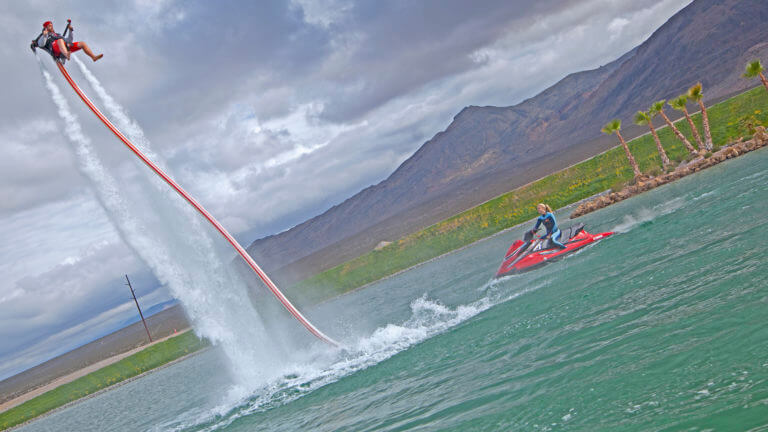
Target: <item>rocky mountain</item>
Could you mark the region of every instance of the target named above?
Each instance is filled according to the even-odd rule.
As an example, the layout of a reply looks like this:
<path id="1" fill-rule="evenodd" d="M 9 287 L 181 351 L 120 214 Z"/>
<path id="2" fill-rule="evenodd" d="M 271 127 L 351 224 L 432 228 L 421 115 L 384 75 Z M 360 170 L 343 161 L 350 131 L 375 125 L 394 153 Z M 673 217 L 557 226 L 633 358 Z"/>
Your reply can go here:
<path id="1" fill-rule="evenodd" d="M 572 74 L 536 96 L 511 107 L 467 107 L 460 111 L 446 130 L 438 133 L 385 180 L 367 188 L 333 208 L 285 232 L 254 241 L 247 250 L 283 283 L 290 283 L 369 251 L 382 240 L 393 240 L 554 171 L 565 167 L 616 145 L 615 139 L 601 136 L 600 127 L 611 118 L 621 118 L 628 126 L 633 113 L 656 100 L 676 96 L 698 81 L 703 82 L 706 102 L 720 99 L 758 84 L 740 77 L 747 60 L 756 58 L 768 59 L 768 0 L 696 0 L 672 17 L 642 44 L 613 62 L 597 69 Z M 625 126 L 625 131 L 631 136 L 634 128 Z"/>

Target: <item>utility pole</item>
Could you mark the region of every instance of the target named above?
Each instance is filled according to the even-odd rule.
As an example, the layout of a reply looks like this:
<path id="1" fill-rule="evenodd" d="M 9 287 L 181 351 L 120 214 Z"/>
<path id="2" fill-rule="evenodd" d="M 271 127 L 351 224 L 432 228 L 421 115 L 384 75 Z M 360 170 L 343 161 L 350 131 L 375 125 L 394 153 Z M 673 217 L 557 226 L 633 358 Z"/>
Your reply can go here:
<path id="1" fill-rule="evenodd" d="M 143 324 L 148 336 L 150 343 L 152 343 L 152 338 L 147 326 L 146 322 L 144 318 L 133 289 L 127 274 L 125 276 L 132 295 L 140 315 Z"/>

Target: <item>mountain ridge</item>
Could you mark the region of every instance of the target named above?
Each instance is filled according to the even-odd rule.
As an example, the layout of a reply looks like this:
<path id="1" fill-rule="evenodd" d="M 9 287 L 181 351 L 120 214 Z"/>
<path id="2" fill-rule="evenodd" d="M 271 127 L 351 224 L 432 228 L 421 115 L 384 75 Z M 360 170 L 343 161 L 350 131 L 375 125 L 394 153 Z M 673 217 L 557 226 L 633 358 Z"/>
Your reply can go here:
<path id="1" fill-rule="evenodd" d="M 382 240 L 393 240 L 533 180 L 614 146 L 615 140 L 600 135 L 600 126 L 612 118 L 629 119 L 635 111 L 646 107 L 655 100 L 676 96 L 700 80 L 704 83 L 705 100 L 709 101 L 749 88 L 753 83 L 740 78 L 746 55 L 760 56 L 768 53 L 768 31 L 763 24 L 768 18 L 768 3 L 757 0 L 696 0 L 674 15 L 641 44 L 612 62 L 591 70 L 572 73 L 538 94 L 511 107 L 469 106 L 459 111 L 445 130 L 438 132 L 382 182 L 368 187 L 323 213 L 279 234 L 257 240 L 246 248 L 264 267 L 284 283 L 291 283 L 369 251 Z M 644 130 L 630 125 L 624 129 L 629 137 Z"/>

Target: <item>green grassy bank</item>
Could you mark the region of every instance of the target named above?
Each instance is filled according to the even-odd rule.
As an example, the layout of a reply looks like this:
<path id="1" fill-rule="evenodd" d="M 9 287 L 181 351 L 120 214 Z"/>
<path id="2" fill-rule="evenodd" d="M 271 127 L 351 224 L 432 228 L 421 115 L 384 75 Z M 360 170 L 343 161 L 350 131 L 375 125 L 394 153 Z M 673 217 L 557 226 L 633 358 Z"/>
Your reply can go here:
<path id="1" fill-rule="evenodd" d="M 153 345 L 139 352 L 117 362 L 54 389 L 8 410 L 0 414 L 0 430 L 4 430 L 34 418 L 78 399 L 88 396 L 105 388 L 153 369 L 208 346 L 207 342 L 199 339 L 190 331 Z"/>
<path id="2" fill-rule="evenodd" d="M 373 251 L 305 280 L 290 288 L 304 295 L 309 302 L 317 302 L 346 292 L 456 249 L 533 218 L 537 214 L 534 207 L 536 203 L 544 201 L 554 208 L 559 208 L 630 181 L 633 174 L 621 147 L 617 147 L 583 162 L 497 197 L 489 201 L 401 239 L 379 250 Z M 708 108 L 709 118 L 714 144 L 722 146 L 740 137 L 751 136 L 750 126 L 768 125 L 768 92 L 761 86 Z M 652 137 L 648 134 L 630 141 L 629 145 L 643 172 L 660 171 L 661 162 Z M 671 160 L 681 161 L 689 154 L 668 127 L 658 130 L 662 144 Z M 675 124 L 696 147 L 688 122 L 683 119 Z M 701 117 L 698 113 L 693 118 L 701 132 Z M 658 128 L 664 121 L 658 117 L 654 121 Z M 674 111 L 667 106 L 666 112 Z"/>

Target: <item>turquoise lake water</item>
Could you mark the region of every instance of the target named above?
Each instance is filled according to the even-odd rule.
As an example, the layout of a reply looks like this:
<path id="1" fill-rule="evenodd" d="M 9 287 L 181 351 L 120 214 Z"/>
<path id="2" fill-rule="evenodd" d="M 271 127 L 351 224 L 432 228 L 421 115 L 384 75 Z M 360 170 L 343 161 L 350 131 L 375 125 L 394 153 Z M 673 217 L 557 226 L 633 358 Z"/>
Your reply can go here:
<path id="1" fill-rule="evenodd" d="M 306 354 L 287 361 L 284 375 L 257 385 L 244 386 L 227 369 L 223 352 L 213 349 L 24 426 L 23 431 L 156 431 L 397 431 L 712 430 L 723 431 L 768 430 L 768 174 L 768 151 L 762 150 L 578 219 L 592 232 L 617 231 L 615 235 L 562 260 L 523 275 L 490 281 L 507 247 L 529 227 L 525 225 L 307 311 L 320 328 L 347 344 L 344 352 L 329 352 L 309 340 Z M 557 212 L 561 225 L 568 226 L 567 211 Z"/>

